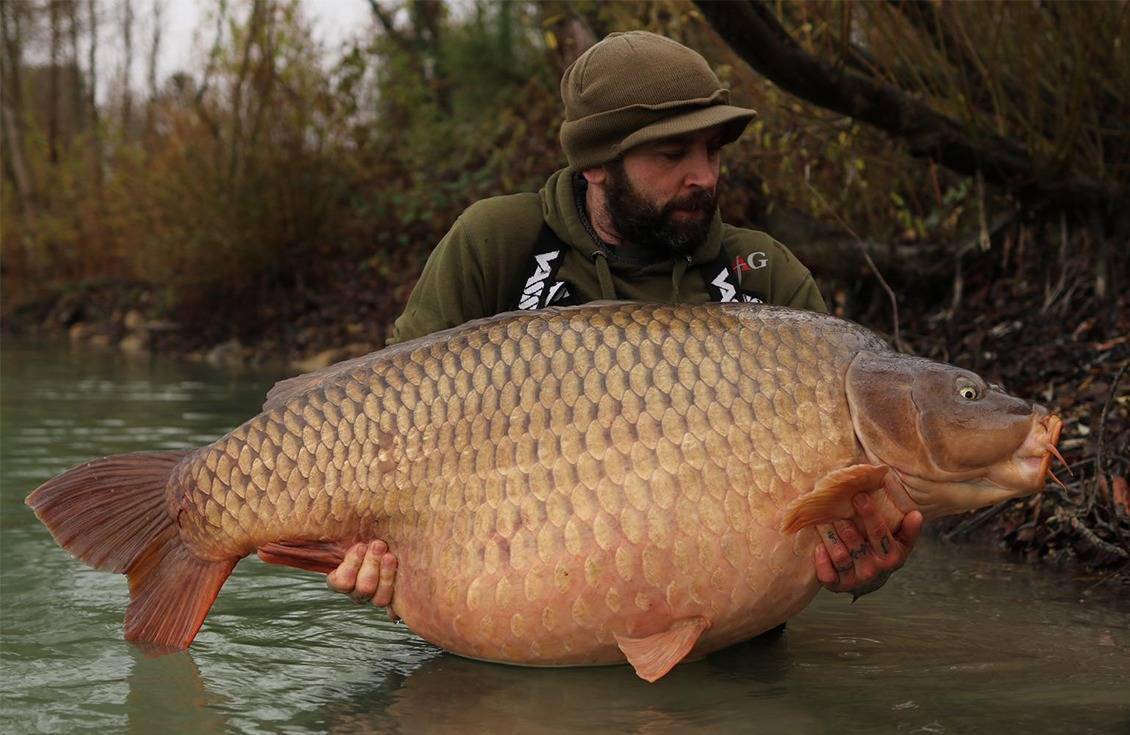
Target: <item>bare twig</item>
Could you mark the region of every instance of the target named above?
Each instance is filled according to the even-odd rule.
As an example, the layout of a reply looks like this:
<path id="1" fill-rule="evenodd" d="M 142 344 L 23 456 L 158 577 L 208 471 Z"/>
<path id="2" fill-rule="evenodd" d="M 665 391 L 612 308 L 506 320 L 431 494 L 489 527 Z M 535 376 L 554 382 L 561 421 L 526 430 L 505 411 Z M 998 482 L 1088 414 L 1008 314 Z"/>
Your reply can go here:
<path id="1" fill-rule="evenodd" d="M 1059 260 L 1056 270 L 1059 275 L 1058 281 L 1054 288 L 1050 285 L 1050 272 L 1045 273 L 1045 298 L 1041 312 L 1046 313 L 1050 308 L 1062 295 L 1066 286 L 1068 273 L 1070 269 L 1067 254 L 1068 239 L 1065 213 L 1061 212 L 1059 217 L 1060 233 Z"/>
<path id="2" fill-rule="evenodd" d="M 836 220 L 839 225 L 854 239 L 859 251 L 869 266 L 887 295 L 891 305 L 893 325 L 893 339 L 896 349 L 900 352 L 906 351 L 900 335 L 899 315 L 896 295 L 885 279 L 875 263 L 867 251 L 862 239 L 854 230 L 831 206 L 826 200 L 807 180 L 806 185 L 810 191 L 814 195 Z"/>
<path id="3" fill-rule="evenodd" d="M 962 537 L 998 515 L 1011 505 L 1012 501 L 1010 500 L 986 508 L 976 514 L 963 522 L 951 531 L 944 534 L 943 537 L 946 541 L 950 541 Z"/>
<path id="4" fill-rule="evenodd" d="M 955 259 L 955 268 L 953 281 L 951 305 L 948 310 L 948 318 L 952 319 L 957 312 L 961 304 L 963 296 L 964 281 L 963 274 L 963 265 L 962 254 L 958 253 Z"/>
<path id="5" fill-rule="evenodd" d="M 1069 525 L 1094 548 L 1110 555 L 1126 560 L 1130 559 L 1130 554 L 1124 549 L 1101 538 L 1075 515 L 1069 515 Z"/>
<path id="6" fill-rule="evenodd" d="M 986 217 L 984 180 L 980 169 L 978 169 L 975 177 L 978 193 L 977 199 L 978 205 L 978 217 L 979 237 L 978 242 L 982 252 L 987 252 L 991 247 L 991 241 Z"/>

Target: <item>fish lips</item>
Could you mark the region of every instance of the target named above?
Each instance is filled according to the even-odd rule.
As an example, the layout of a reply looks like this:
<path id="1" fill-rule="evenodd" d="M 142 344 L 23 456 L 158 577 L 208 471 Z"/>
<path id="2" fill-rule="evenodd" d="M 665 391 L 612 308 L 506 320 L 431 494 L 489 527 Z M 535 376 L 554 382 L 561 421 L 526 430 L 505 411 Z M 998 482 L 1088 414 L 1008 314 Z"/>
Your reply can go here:
<path id="1" fill-rule="evenodd" d="M 1020 490 L 1037 491 L 1044 488 L 1048 476 L 1055 477 L 1051 472 L 1051 463 L 1058 453 L 1055 449 L 1063 427 L 1063 420 L 1057 415 L 1049 413 L 1041 407 L 1037 406 L 1042 413 L 1035 414 L 1031 429 L 1025 440 L 1009 459 L 991 468 L 988 474 L 989 479 L 999 485 Z"/>

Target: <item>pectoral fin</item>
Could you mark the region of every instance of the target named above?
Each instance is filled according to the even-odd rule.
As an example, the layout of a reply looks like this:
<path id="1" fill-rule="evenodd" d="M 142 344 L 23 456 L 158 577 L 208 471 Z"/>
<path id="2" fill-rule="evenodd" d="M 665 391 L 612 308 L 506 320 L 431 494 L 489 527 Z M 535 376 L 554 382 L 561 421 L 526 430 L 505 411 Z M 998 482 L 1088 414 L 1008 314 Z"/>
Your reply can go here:
<path id="1" fill-rule="evenodd" d="M 808 526 L 851 518 L 856 513 L 850 500 L 858 493 L 875 491 L 882 488 L 889 469 L 886 465 L 857 464 L 833 471 L 819 480 L 813 491 L 793 502 L 786 512 L 781 525 L 782 530 L 787 533 L 795 533 Z"/>
<path id="2" fill-rule="evenodd" d="M 634 638 L 616 635 L 617 644 L 635 670 L 638 676 L 650 682 L 654 682 L 666 674 L 690 652 L 703 632 L 710 627 L 710 622 L 704 617 L 697 616 L 676 621 L 667 631 L 641 638 Z"/>

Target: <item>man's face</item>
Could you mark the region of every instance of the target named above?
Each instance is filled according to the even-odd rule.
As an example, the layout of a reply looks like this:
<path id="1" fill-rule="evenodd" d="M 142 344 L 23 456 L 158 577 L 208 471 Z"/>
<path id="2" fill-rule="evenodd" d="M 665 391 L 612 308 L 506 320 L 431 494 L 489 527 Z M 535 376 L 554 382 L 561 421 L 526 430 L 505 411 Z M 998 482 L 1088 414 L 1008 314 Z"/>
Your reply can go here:
<path id="1" fill-rule="evenodd" d="M 605 191 L 608 215 L 617 233 L 627 241 L 639 245 L 651 246 L 677 257 L 689 255 L 705 241 L 717 206 L 716 195 L 719 173 L 722 132 L 715 128 L 675 138 L 671 138 L 633 148 L 620 159 L 606 165 Z"/>

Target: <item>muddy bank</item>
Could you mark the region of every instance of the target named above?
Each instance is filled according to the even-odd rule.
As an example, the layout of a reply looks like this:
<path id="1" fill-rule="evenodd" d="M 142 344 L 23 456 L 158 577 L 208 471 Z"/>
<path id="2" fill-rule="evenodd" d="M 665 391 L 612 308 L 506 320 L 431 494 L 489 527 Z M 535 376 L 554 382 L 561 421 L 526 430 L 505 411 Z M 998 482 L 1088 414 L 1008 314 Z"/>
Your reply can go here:
<path id="1" fill-rule="evenodd" d="M 295 372 L 306 372 L 382 348 L 389 326 L 399 311 L 395 288 L 366 288 L 361 284 L 317 296 L 297 293 L 278 294 L 251 305 L 238 303 L 178 309 L 164 308 L 162 290 L 155 285 L 128 281 L 107 280 L 88 283 L 23 304 L 3 316 L 3 333 L 26 339 L 67 343 L 76 349 L 116 350 L 135 358 L 159 355 L 225 367 L 284 365 Z"/>

